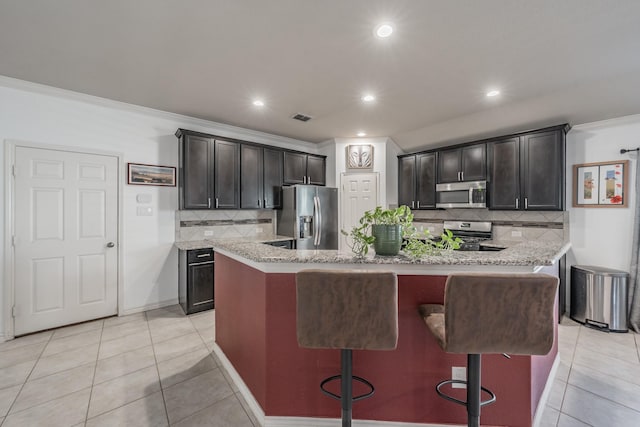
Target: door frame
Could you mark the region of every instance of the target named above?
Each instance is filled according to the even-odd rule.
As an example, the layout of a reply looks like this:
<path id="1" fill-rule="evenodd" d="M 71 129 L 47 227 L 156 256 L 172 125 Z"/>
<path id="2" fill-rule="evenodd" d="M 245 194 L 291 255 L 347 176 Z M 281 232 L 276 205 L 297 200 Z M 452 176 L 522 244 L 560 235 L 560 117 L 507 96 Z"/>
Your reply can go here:
<path id="1" fill-rule="evenodd" d="M 15 162 L 15 152 L 17 147 L 33 148 L 93 155 L 99 155 L 117 158 L 117 199 L 118 203 L 117 212 L 117 232 L 118 240 L 117 271 L 116 275 L 117 285 L 117 311 L 119 316 L 122 312 L 124 292 L 123 287 L 123 229 L 122 225 L 123 211 L 124 166 L 123 153 L 91 149 L 80 147 L 55 145 L 18 140 L 6 139 L 4 153 L 5 206 L 4 211 L 4 269 L 3 304 L 4 335 L 0 341 L 13 339 L 15 328 L 14 319 L 12 311 L 15 303 L 15 293 L 14 272 L 15 252 L 13 244 L 14 227 L 15 185 L 15 178 L 13 174 L 13 166 Z"/>

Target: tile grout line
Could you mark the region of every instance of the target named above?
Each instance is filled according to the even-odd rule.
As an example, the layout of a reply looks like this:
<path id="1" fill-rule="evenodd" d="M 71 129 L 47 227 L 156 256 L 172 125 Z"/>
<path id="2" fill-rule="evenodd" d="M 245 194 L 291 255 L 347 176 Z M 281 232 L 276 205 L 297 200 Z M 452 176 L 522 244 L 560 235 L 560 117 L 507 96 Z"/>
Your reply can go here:
<path id="1" fill-rule="evenodd" d="M 151 333 L 151 329 L 149 326 L 149 319 L 147 313 L 149 312 L 145 312 L 145 318 L 147 322 L 147 326 L 149 333 L 151 344 L 155 362 L 156 372 L 158 376 L 158 382 L 163 403 L 167 425 L 171 425 L 170 424 L 166 402 L 160 374 L 159 369 L 154 343 L 153 336 Z"/>
<path id="2" fill-rule="evenodd" d="M 91 388 L 87 405 L 84 422 L 85 427 L 88 420 L 89 410 L 91 405 L 91 401 L 93 397 L 93 392 L 96 374 L 97 372 L 97 364 L 99 359 L 100 349 L 102 345 L 102 337 L 104 330 L 104 320 L 102 326 L 100 333 L 100 337 L 98 343 L 98 348 L 96 354 L 95 362 L 94 367 L 94 371 L 91 383 Z"/>
<path id="3" fill-rule="evenodd" d="M 579 327 L 575 341 L 569 365 L 569 370 L 566 381 L 563 393 L 562 394 L 562 398 L 560 402 L 559 411 L 560 414 L 563 414 L 562 409 L 563 411 L 564 402 L 567 391 L 569 384 L 569 379 L 570 379 L 576 354 L 579 340 L 582 329 Z M 559 414 L 558 419 L 559 423 L 560 416 Z M 559 336 L 558 339 L 559 341 Z"/>
<path id="4" fill-rule="evenodd" d="M 46 344 L 43 347 L 38 356 L 35 360 L 34 364 L 23 382 L 20 388 L 13 401 L 7 410 L 7 412 L 0 426 L 4 424 L 11 413 L 11 409 L 13 408 L 24 388 L 32 373 L 45 350 L 51 341 L 53 337 L 54 333 L 52 333 L 48 340 L 46 340 Z M 27 409 L 29 408 L 24 408 Z"/>

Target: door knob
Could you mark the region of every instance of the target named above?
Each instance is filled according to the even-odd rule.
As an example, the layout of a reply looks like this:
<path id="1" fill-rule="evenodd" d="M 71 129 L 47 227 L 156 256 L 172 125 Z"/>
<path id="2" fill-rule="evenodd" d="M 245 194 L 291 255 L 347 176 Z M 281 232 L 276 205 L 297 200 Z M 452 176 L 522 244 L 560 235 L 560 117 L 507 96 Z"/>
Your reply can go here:
<path id="1" fill-rule="evenodd" d="M 111 248 L 115 246 L 114 242 L 108 242 L 106 246 L 109 248 Z"/>

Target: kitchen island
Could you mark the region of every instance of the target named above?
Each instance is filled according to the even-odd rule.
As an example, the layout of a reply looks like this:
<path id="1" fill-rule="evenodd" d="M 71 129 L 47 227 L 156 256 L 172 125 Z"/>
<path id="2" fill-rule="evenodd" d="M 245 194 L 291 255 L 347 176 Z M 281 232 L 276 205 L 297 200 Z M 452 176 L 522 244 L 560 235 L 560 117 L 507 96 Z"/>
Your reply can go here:
<path id="1" fill-rule="evenodd" d="M 451 377 L 451 366 L 466 366 L 466 356 L 443 353 L 417 313 L 419 303 L 443 303 L 446 276 L 453 272 L 541 272 L 557 274 L 559 260 L 568 248 L 568 244 L 531 242 L 505 245 L 508 249 L 498 252 L 456 252 L 415 261 L 403 256 L 354 258 L 352 254 L 335 251 L 287 250 L 250 242 L 219 242 L 213 243 L 216 253 L 216 353 L 238 386 L 257 418 L 266 426 L 318 426 L 331 425 L 327 419 L 340 417 L 339 403 L 320 393 L 319 384 L 322 379 L 340 372 L 340 354 L 338 350 L 299 349 L 296 338 L 295 272 L 306 268 L 388 270 L 398 273 L 399 329 L 398 348 L 392 351 L 354 351 L 354 374 L 368 379 L 376 386 L 376 393 L 372 398 L 354 403 L 353 420 L 363 420 L 359 425 L 376 425 L 381 421 L 396 426 L 398 422 L 422 425 L 466 424 L 465 408 L 439 398 L 433 389 L 438 382 Z M 482 423 L 490 425 L 529 426 L 533 424 L 549 378 L 557 361 L 557 330 L 552 351 L 547 356 L 512 356 L 511 360 L 497 354 L 483 357 L 483 385 L 496 393 L 498 401 L 482 409 Z M 454 390 L 460 398 L 464 399 L 464 390 Z M 359 394 L 359 387 L 354 385 L 354 394 Z"/>

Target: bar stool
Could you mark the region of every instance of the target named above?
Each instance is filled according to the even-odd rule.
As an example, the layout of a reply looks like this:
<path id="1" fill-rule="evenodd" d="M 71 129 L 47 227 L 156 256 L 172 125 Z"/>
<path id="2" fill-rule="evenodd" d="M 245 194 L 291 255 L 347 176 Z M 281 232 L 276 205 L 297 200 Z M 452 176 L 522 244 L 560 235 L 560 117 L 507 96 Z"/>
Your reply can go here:
<path id="1" fill-rule="evenodd" d="M 365 379 L 352 374 L 352 350 L 391 350 L 396 348 L 398 333 L 397 277 L 395 273 L 389 272 L 337 270 L 304 270 L 296 274 L 297 304 L 297 338 L 299 346 L 308 348 L 341 349 L 341 372 L 322 381 L 320 385 L 321 391 L 328 396 L 341 401 L 342 413 L 342 427 L 351 427 L 353 402 L 372 396 L 375 390 L 372 384 Z M 353 398 L 352 387 L 352 380 L 364 383 L 370 390 L 366 393 Z M 326 384 L 339 378 L 341 382 L 341 396 L 324 389 Z"/>
<path id="2" fill-rule="evenodd" d="M 452 402 L 466 406 L 468 415 L 468 426 L 479 426 L 481 406 L 492 403 L 497 399 L 491 391 L 481 386 L 481 354 L 497 354 L 544 355 L 551 350 L 554 339 L 554 307 L 558 278 L 545 274 L 455 274 L 448 277 L 445 286 L 444 305 L 426 304 L 419 306 L 419 313 L 443 350 L 449 353 L 467 353 L 467 381 L 455 380 L 441 381 L 436 387 L 437 394 Z M 462 383 L 467 385 L 466 401 L 459 400 L 440 391 L 442 386 L 454 383 Z M 489 399 L 481 402 L 481 390 L 488 394 Z"/>

